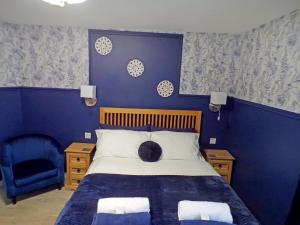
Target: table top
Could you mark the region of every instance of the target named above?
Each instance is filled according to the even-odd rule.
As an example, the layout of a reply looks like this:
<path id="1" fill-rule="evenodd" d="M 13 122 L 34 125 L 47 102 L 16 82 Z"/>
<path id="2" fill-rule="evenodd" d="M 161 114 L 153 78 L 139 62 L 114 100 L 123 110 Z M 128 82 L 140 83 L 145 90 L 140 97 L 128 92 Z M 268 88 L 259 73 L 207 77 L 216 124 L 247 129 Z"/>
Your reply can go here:
<path id="1" fill-rule="evenodd" d="M 94 149 L 96 145 L 92 143 L 79 143 L 75 142 L 71 144 L 65 151 L 65 152 L 82 153 L 91 153 Z"/>
<path id="2" fill-rule="evenodd" d="M 218 159 L 231 160 L 235 160 L 235 158 L 230 154 L 228 150 L 222 149 L 207 149 L 203 150 L 205 151 L 207 159 Z"/>

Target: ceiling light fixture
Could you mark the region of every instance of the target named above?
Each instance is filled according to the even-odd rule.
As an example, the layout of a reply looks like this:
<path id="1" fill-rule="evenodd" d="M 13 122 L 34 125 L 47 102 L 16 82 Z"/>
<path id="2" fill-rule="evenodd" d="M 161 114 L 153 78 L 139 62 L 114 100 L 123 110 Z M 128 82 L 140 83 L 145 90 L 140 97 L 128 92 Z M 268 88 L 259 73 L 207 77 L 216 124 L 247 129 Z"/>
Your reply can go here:
<path id="1" fill-rule="evenodd" d="M 49 4 L 58 6 L 63 7 L 66 3 L 69 4 L 76 4 L 85 2 L 87 0 L 41 0 L 48 3 L 49 3 Z"/>

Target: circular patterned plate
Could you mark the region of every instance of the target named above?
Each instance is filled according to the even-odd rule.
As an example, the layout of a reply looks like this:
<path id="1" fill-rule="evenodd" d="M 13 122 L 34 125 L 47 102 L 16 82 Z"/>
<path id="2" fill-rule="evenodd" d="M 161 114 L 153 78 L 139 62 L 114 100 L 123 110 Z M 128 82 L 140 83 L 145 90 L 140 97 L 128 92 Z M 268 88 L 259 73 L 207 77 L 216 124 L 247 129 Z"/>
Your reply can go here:
<path id="1" fill-rule="evenodd" d="M 99 38 L 98 38 L 95 43 L 95 48 L 97 52 L 101 55 L 105 55 L 109 54 L 112 50 L 112 43 L 110 39 L 104 36 L 103 36 Z"/>
<path id="2" fill-rule="evenodd" d="M 134 77 L 138 77 L 143 74 L 144 70 L 144 66 L 142 62 L 141 61 L 137 59 L 134 59 L 130 61 L 127 66 L 127 70 L 130 75 Z"/>
<path id="3" fill-rule="evenodd" d="M 170 81 L 166 80 L 161 81 L 158 85 L 157 88 L 157 90 L 158 94 L 162 97 L 167 97 L 171 96 L 174 90 L 174 86 L 173 85 Z"/>

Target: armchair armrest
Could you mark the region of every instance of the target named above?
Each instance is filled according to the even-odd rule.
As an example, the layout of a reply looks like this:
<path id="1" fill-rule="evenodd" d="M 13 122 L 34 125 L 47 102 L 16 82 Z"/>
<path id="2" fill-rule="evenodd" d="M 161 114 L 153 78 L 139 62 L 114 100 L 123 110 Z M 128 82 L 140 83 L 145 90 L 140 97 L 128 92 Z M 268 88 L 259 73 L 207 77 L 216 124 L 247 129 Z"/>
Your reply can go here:
<path id="1" fill-rule="evenodd" d="M 55 165 L 56 166 L 59 168 L 64 168 L 65 161 L 64 157 L 64 153 L 61 153 L 57 151 L 53 150 L 49 152 L 49 158 Z"/>
<path id="2" fill-rule="evenodd" d="M 12 155 L 11 152 L 11 148 L 10 144 L 6 143 L 1 146 L 0 157 L 0 165 L 3 166 L 8 167 L 12 167 L 13 163 Z"/>
<path id="3" fill-rule="evenodd" d="M 4 182 L 4 184 L 7 194 L 8 197 L 12 197 L 15 196 L 14 176 L 12 168 L 13 164 L 13 161 L 11 153 L 11 147 L 9 144 L 6 144 L 2 145 L 0 153 L 0 164 Z"/>
<path id="4" fill-rule="evenodd" d="M 63 185 L 64 181 L 65 160 L 64 153 L 59 151 L 60 150 L 60 146 L 58 142 L 57 143 L 54 139 L 50 139 L 52 140 L 47 141 L 45 147 L 44 145 L 46 152 L 47 150 L 48 158 L 57 168 L 58 170 L 58 175 L 59 183 Z"/>
<path id="5" fill-rule="evenodd" d="M 64 166 L 65 162 L 64 153 L 59 151 L 60 148 L 58 143 L 57 143 L 53 141 L 49 141 L 45 147 L 47 149 L 47 153 L 49 158 L 54 164 L 57 168 L 62 169 L 64 172 Z"/>

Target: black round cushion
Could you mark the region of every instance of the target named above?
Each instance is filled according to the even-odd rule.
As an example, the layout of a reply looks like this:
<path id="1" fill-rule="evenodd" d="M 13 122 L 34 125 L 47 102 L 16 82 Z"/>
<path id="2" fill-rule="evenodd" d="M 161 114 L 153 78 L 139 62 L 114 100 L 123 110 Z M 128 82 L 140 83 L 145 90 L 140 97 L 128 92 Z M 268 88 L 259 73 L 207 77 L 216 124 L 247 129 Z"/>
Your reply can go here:
<path id="1" fill-rule="evenodd" d="M 147 141 L 143 143 L 142 143 L 139 148 L 138 152 L 139 156 L 143 161 L 148 162 L 155 162 L 159 160 L 162 153 L 162 149 L 161 149 L 160 145 L 155 142 L 151 141 Z"/>

